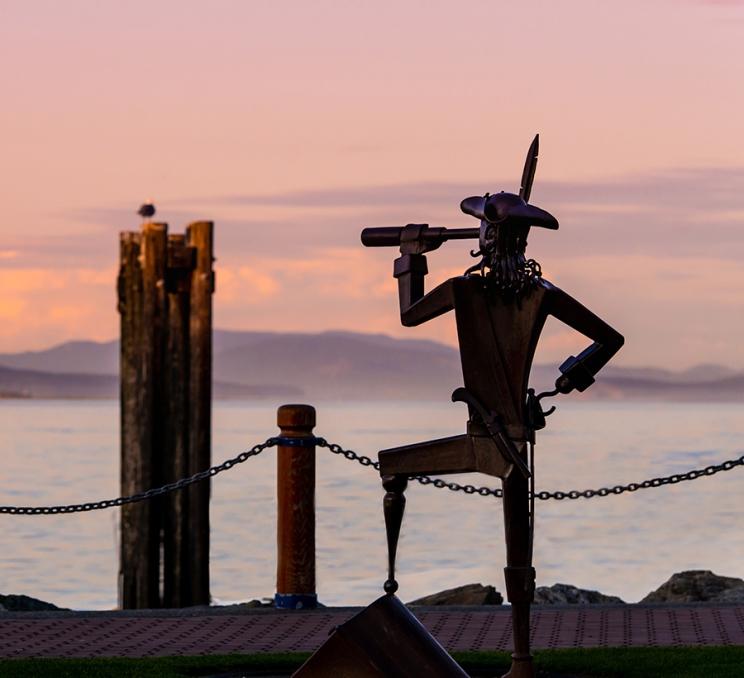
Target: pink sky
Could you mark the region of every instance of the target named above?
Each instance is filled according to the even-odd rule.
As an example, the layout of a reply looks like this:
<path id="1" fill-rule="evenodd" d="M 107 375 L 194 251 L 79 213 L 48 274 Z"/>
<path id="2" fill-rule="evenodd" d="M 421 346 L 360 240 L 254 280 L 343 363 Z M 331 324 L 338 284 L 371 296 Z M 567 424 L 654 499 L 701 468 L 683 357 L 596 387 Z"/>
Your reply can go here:
<path id="1" fill-rule="evenodd" d="M 548 277 L 596 311 L 627 336 L 620 362 L 679 368 L 706 361 L 744 367 L 744 3 L 689 0 L 639 0 L 612 4 L 584 1 L 515 3 L 481 2 L 75 2 L 5 0 L 0 6 L 0 182 L 4 216 L 0 231 L 0 352 L 39 348 L 71 338 L 111 339 L 119 331 L 114 292 L 119 230 L 138 228 L 137 206 L 150 195 L 175 232 L 195 217 L 215 219 L 218 278 L 215 325 L 224 328 L 312 331 L 337 328 L 455 341 L 451 317 L 417 329 L 399 328 L 392 268 L 393 251 L 366 251 L 357 241 L 361 227 L 419 222 L 453 226 L 476 226 L 457 207 L 465 195 L 517 188 L 524 154 L 535 131 L 541 133 L 541 157 L 532 200 L 560 218 L 560 231 L 533 233 L 528 252 L 540 260 Z M 465 246 L 450 244 L 429 257 L 432 283 L 462 271 L 470 262 Z M 557 326 L 549 326 L 540 360 L 559 360 L 584 344 Z"/>

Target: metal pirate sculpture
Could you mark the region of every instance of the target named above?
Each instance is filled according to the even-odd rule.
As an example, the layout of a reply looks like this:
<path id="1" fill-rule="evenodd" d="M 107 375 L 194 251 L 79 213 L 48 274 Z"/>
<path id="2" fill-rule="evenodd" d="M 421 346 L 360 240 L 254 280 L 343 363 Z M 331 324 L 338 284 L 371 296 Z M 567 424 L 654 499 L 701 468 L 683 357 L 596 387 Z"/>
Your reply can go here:
<path id="1" fill-rule="evenodd" d="M 594 381 L 594 376 L 623 345 L 623 337 L 580 303 L 542 277 L 539 263 L 524 256 L 530 227 L 559 228 L 553 215 L 528 203 L 538 157 L 538 136 L 529 148 L 519 194 L 503 193 L 465 198 L 460 209 L 480 220 L 479 229 L 432 228 L 425 224 L 410 224 L 401 228 L 367 228 L 361 235 L 366 246 L 399 246 L 401 256 L 395 260 L 394 275 L 398 282 L 402 325 L 414 327 L 454 309 L 465 385 L 455 390 L 451 399 L 468 403 L 469 417 L 465 434 L 380 451 L 379 460 L 385 494 L 384 505 L 390 569 L 384 587 L 386 595 L 337 631 L 338 637 L 329 641 L 325 659 L 316 664 L 324 670 L 299 674 L 320 675 L 331 666 L 327 657 L 336 657 L 332 670 L 339 676 L 464 676 L 460 667 L 439 655 L 446 654 L 432 638 L 423 643 L 421 634 L 426 634 L 396 597 L 395 558 L 405 503 L 404 491 L 409 477 L 418 475 L 481 472 L 502 479 L 506 550 L 505 583 L 512 612 L 514 649 L 509 677 L 531 678 L 535 675 L 529 645 L 530 607 L 534 596 L 535 576 L 532 560 L 534 506 L 532 472 L 536 431 L 544 427 L 546 414 L 539 403 L 542 397 L 586 390 Z M 577 356 L 570 356 L 560 367 L 554 390 L 538 395 L 527 384 L 538 340 L 547 317 L 551 315 L 594 341 Z M 477 264 L 425 294 L 426 253 L 438 248 L 445 240 L 478 238 Z M 401 629 L 393 638 L 381 643 L 382 629 L 396 619 Z M 353 645 L 354 667 L 344 672 L 337 663 Z M 421 673 L 424 656 L 429 656 L 433 664 Z M 376 672 L 374 667 L 386 662 L 388 667 Z M 415 639 L 409 642 L 402 635 Z"/>

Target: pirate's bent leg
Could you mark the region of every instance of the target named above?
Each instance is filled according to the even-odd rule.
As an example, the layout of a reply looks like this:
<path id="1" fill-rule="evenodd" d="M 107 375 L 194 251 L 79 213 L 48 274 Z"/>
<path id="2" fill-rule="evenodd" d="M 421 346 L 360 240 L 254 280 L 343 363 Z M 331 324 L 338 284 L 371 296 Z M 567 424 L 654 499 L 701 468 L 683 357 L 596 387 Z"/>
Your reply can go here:
<path id="1" fill-rule="evenodd" d="M 409 476 L 425 473 L 451 471 L 453 467 L 464 464 L 463 456 L 467 456 L 467 436 L 462 435 L 448 438 L 424 442 L 381 451 L 379 457 L 383 487 L 386 491 L 383 502 L 388 548 L 388 578 L 384 585 L 385 592 L 390 595 L 394 594 L 399 587 L 395 577 L 395 562 L 400 531 L 406 503 L 404 494 Z"/>
<path id="2" fill-rule="evenodd" d="M 388 545 L 388 579 L 385 584 L 385 591 L 389 594 L 395 593 L 398 587 L 395 577 L 395 561 L 400 530 L 405 507 L 404 493 L 408 477 L 424 474 L 441 474 L 471 472 L 479 471 L 503 477 L 508 466 L 499 454 L 490 438 L 465 434 L 384 450 L 379 453 L 380 472 L 386 493 L 383 503 Z"/>
<path id="3" fill-rule="evenodd" d="M 531 542 L 532 538 L 529 496 L 529 481 L 520 474 L 513 472 L 503 481 L 503 505 L 505 524 L 506 552 L 507 565 L 505 569 L 505 578 L 507 599 L 511 603 L 514 647 L 511 669 L 506 675 L 510 678 L 534 678 L 535 674 L 530 651 L 530 606 L 534 598 L 535 572 L 531 562 Z M 521 455 L 527 461 L 527 442 L 515 442 Z"/>
<path id="4" fill-rule="evenodd" d="M 382 477 L 382 484 L 386 491 L 383 504 L 387 538 L 388 554 L 388 577 L 384 585 L 384 591 L 390 596 L 398 590 L 398 584 L 395 578 L 395 564 L 398 542 L 406 500 L 404 494 L 407 484 L 407 477 L 403 475 L 391 475 Z"/>

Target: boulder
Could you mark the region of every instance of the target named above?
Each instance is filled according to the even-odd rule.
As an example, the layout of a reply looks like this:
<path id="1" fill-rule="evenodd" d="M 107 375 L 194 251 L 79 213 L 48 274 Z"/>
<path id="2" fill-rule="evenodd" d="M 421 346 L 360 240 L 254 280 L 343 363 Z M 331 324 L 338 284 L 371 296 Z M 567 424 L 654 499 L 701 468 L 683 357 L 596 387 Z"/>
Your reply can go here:
<path id="1" fill-rule="evenodd" d="M 235 607 L 242 608 L 250 609 L 257 608 L 274 608 L 274 598 L 265 598 L 261 600 L 255 599 L 235 605 Z"/>
<path id="2" fill-rule="evenodd" d="M 0 611 L 51 611 L 64 609 L 43 601 L 24 595 L 18 595 L 14 594 L 4 595 L 0 594 Z"/>
<path id="3" fill-rule="evenodd" d="M 603 594 L 597 591 L 581 589 L 571 585 L 557 583 L 552 586 L 541 586 L 536 588 L 534 600 L 535 604 L 555 605 L 572 604 L 626 604 L 620 598 Z"/>
<path id="4" fill-rule="evenodd" d="M 484 586 L 479 583 L 473 583 L 425 596 L 407 603 L 409 605 L 425 605 L 429 606 L 446 605 L 501 605 L 503 602 L 503 596 L 492 586 L 488 585 Z"/>
<path id="5" fill-rule="evenodd" d="M 719 576 L 707 570 L 691 570 L 676 573 L 656 590 L 650 593 L 640 601 L 641 603 L 690 602 L 710 601 L 715 602 L 744 602 L 744 580 L 738 578 Z"/>

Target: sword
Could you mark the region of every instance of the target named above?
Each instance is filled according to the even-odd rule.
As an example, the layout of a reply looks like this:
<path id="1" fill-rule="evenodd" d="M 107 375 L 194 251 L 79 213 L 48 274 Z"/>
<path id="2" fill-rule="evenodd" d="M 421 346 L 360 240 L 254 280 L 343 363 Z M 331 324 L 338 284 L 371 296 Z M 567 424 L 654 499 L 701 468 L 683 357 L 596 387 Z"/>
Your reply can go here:
<path id="1" fill-rule="evenodd" d="M 515 466 L 525 478 L 530 478 L 531 474 L 530 469 L 520 455 L 516 447 L 505 431 L 497 414 L 486 410 L 480 402 L 468 391 L 462 387 L 458 387 L 452 394 L 452 402 L 465 402 L 476 410 L 481 417 L 491 437 L 496 444 L 501 454 Z"/>

